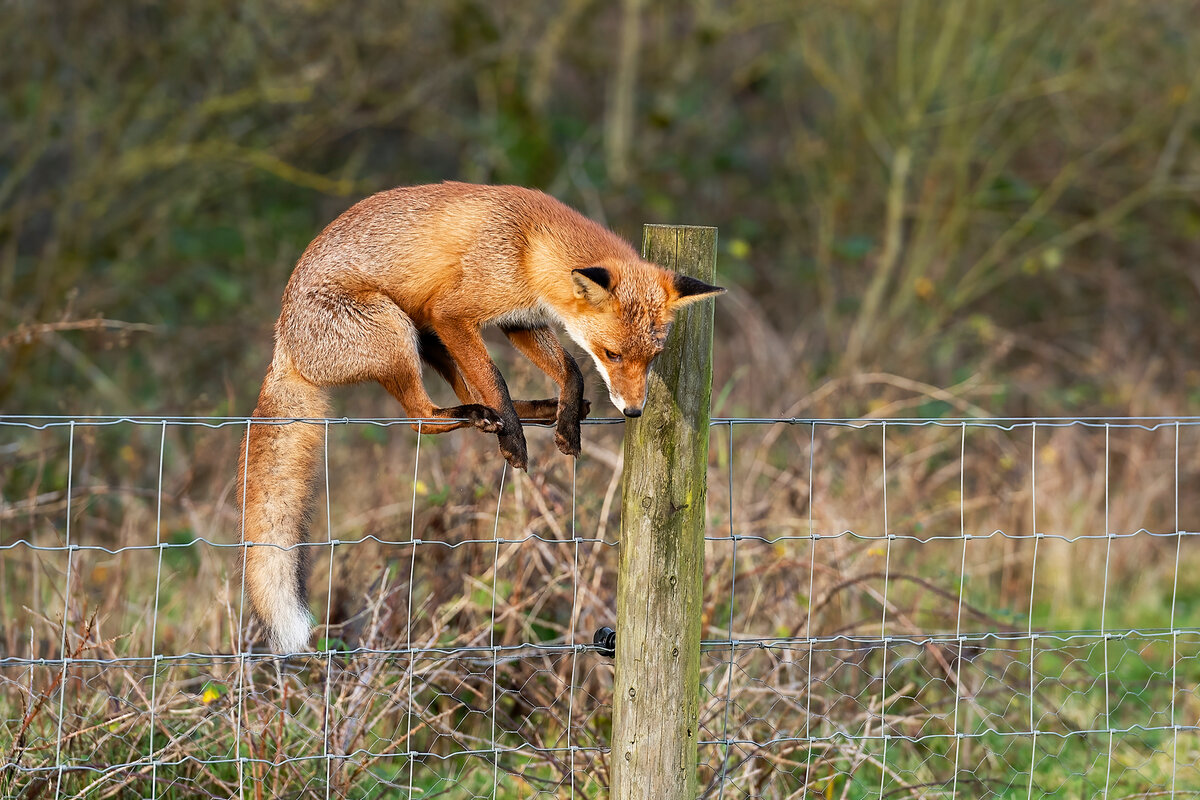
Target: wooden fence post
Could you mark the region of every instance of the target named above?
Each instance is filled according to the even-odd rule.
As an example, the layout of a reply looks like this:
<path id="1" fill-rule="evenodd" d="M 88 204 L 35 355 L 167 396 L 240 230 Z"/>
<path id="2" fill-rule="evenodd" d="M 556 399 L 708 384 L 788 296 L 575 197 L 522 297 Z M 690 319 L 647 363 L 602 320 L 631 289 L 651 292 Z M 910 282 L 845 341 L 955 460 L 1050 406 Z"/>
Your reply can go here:
<path id="1" fill-rule="evenodd" d="M 612 737 L 610 797 L 614 800 L 695 800 L 697 793 L 697 756 L 702 589 L 712 366 L 713 304 L 708 300 L 680 311 L 665 350 L 657 359 L 650 376 L 647 402 L 642 417 L 625 422 L 623 491 L 616 639 L 614 717 Z M 710 283 L 714 279 L 717 230 L 709 227 L 645 225 L 643 237 L 643 258 Z"/>

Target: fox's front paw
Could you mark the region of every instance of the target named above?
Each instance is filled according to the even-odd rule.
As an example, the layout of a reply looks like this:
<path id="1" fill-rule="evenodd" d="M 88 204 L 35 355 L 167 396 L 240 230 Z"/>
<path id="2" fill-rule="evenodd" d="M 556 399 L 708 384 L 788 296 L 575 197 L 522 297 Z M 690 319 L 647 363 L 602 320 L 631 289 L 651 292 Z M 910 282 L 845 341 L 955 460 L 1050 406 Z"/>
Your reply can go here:
<path id="1" fill-rule="evenodd" d="M 578 456 L 581 452 L 581 441 L 580 420 L 586 418 L 590 412 L 591 404 L 587 399 L 580 397 L 577 405 L 573 409 L 568 405 L 559 409 L 555 436 L 555 441 L 558 448 L 563 454 L 570 456 Z"/>
<path id="2" fill-rule="evenodd" d="M 581 451 L 581 436 L 579 420 L 568 420 L 560 418 L 555 434 L 555 441 L 558 448 L 563 454 L 570 456 L 579 456 Z"/>
<path id="3" fill-rule="evenodd" d="M 487 433 L 501 433 L 505 428 L 504 423 L 498 412 L 486 406 L 477 404 L 470 404 L 461 407 L 465 416 L 477 429 Z"/>
<path id="4" fill-rule="evenodd" d="M 527 450 L 526 443 L 523 433 L 518 425 L 515 433 L 499 433 L 499 450 L 509 464 L 515 469 L 527 470 Z"/>

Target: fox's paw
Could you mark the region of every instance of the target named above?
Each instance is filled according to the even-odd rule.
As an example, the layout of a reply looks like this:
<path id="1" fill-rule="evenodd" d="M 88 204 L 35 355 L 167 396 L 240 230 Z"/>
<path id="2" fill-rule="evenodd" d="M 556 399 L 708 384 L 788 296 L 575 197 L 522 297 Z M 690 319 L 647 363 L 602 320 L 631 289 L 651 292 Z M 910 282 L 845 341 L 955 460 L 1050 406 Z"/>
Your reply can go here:
<path id="1" fill-rule="evenodd" d="M 555 441 L 558 448 L 563 454 L 570 456 L 579 456 L 581 452 L 581 445 L 580 428 L 577 422 L 575 425 L 561 425 L 556 429 L 555 436 Z"/>
<path id="2" fill-rule="evenodd" d="M 519 425 L 515 434 L 499 433 L 499 450 L 509 464 L 515 469 L 527 470 L 527 445 Z"/>
<path id="3" fill-rule="evenodd" d="M 578 456 L 581 451 L 581 441 L 580 420 L 586 418 L 590 412 L 591 404 L 587 399 L 581 397 L 575 409 L 564 408 L 560 409 L 556 428 L 555 441 L 558 448 L 563 454 L 570 456 Z"/>
<path id="4" fill-rule="evenodd" d="M 502 433 L 505 428 L 504 423 L 498 412 L 486 406 L 477 404 L 469 404 L 461 407 L 464 416 L 475 428 L 486 433 Z"/>

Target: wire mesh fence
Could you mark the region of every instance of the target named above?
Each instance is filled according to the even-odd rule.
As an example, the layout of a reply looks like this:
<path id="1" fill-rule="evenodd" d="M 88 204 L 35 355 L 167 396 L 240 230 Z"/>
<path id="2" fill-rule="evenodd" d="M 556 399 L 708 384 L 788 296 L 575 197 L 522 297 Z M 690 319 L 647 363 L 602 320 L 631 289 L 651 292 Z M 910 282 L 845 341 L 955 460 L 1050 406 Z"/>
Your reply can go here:
<path id="1" fill-rule="evenodd" d="M 406 420 L 318 420 L 285 423 L 322 426 L 326 444 L 312 524 L 314 651 L 284 663 L 264 653 L 243 607 L 234 473 L 246 419 L 4 418 L 0 418 L 0 748 L 0 797 L 359 796 L 421 798 L 604 797 L 608 780 L 612 664 L 592 643 L 592 633 L 615 619 L 621 428 L 601 420 L 585 425 L 584 454 L 576 461 L 558 455 L 548 429 L 530 429 L 530 471 L 513 474 L 485 435 L 416 435 Z M 1200 417 L 1167 419 L 891 420 L 719 419 L 712 429 L 701 682 L 700 784 L 703 797 L 1167 797 L 1200 792 Z"/>

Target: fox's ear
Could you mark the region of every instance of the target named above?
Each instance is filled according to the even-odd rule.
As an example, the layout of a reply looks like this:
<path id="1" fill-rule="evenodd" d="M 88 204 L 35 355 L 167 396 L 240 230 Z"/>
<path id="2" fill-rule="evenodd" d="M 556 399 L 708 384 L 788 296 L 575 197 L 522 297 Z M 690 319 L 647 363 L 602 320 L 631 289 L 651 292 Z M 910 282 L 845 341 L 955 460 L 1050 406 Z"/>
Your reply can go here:
<path id="1" fill-rule="evenodd" d="M 673 309 L 685 306 L 690 304 L 726 292 L 725 288 L 711 285 L 690 276 L 675 273 L 673 279 L 673 286 L 674 292 L 669 304 Z"/>
<path id="2" fill-rule="evenodd" d="M 612 283 L 612 275 L 607 268 L 600 266 L 573 269 L 572 274 L 575 296 L 587 300 L 594 305 L 599 305 L 609 298 Z"/>

